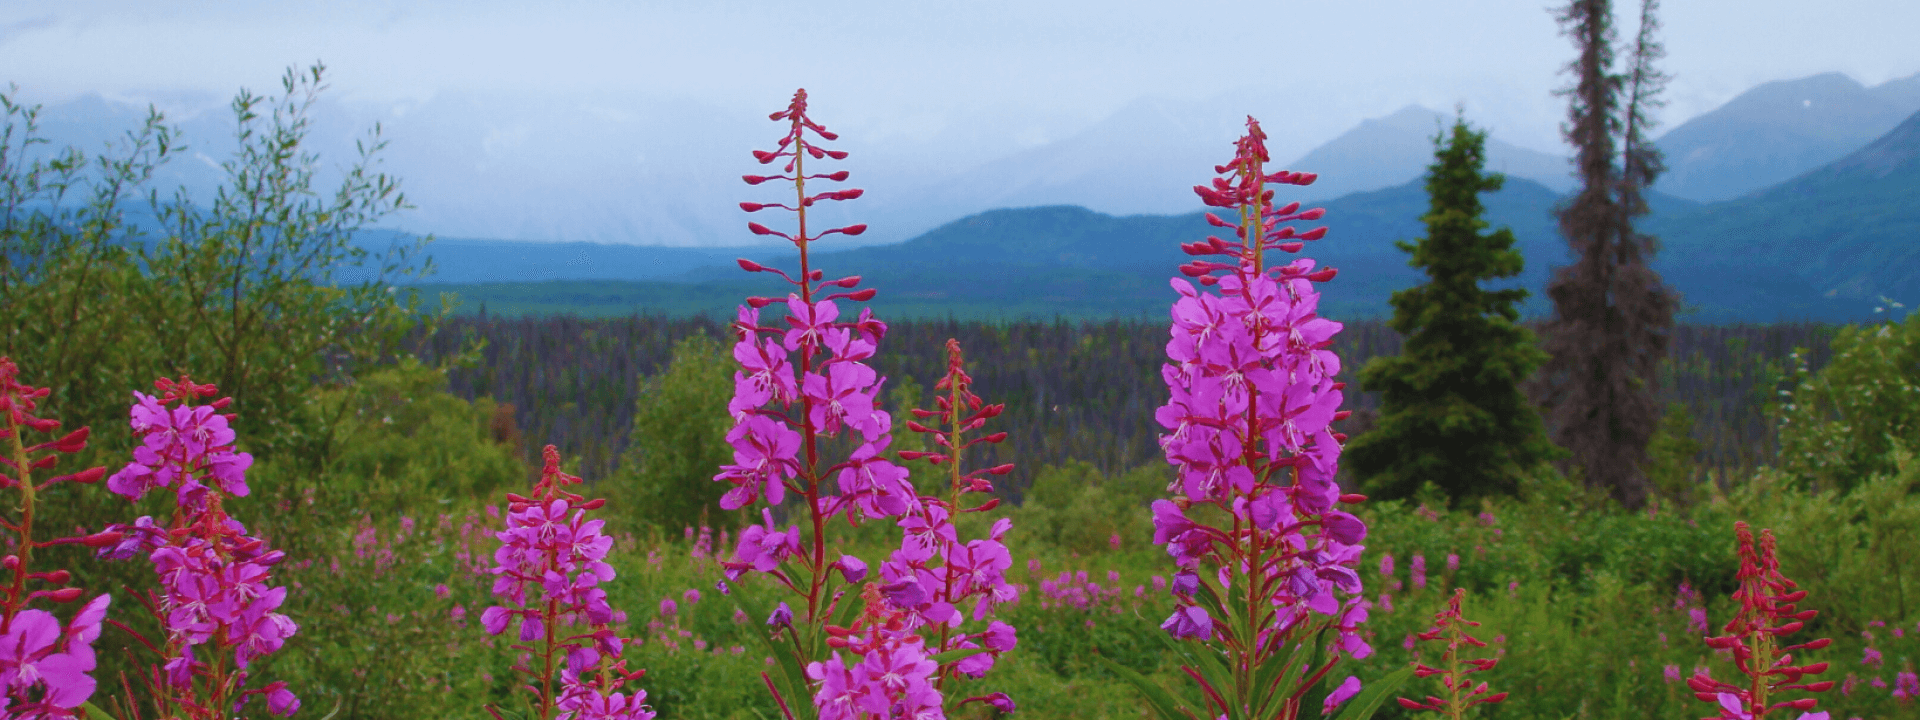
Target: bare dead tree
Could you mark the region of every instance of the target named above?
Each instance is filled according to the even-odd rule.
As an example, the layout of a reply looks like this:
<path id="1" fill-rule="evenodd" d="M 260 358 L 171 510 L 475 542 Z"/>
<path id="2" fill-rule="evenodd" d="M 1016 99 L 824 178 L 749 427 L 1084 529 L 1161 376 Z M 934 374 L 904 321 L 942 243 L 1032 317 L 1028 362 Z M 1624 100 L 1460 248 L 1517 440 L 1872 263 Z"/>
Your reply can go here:
<path id="1" fill-rule="evenodd" d="M 1562 130 L 1576 150 L 1575 164 L 1582 188 L 1558 210 L 1559 225 L 1576 258 L 1573 265 L 1557 268 L 1547 290 L 1556 310 L 1545 330 L 1545 347 L 1551 358 L 1542 371 L 1540 394 L 1555 441 L 1572 452 L 1570 462 L 1590 487 L 1604 488 L 1623 505 L 1637 509 L 1648 500 L 1648 482 L 1643 470 L 1647 444 L 1659 424 L 1658 364 L 1666 354 L 1678 298 L 1648 265 L 1657 248 L 1656 239 L 1635 229 L 1634 219 L 1647 214 L 1646 190 L 1664 168 L 1659 150 L 1646 137 L 1659 92 L 1667 80 L 1652 64 L 1665 53 L 1656 38 L 1658 0 L 1642 0 L 1639 27 L 1627 73 L 1614 73 L 1614 31 L 1609 0 L 1572 0 L 1556 16 L 1580 52 L 1569 66 L 1575 83 L 1561 93 L 1570 97 L 1569 123 Z"/>

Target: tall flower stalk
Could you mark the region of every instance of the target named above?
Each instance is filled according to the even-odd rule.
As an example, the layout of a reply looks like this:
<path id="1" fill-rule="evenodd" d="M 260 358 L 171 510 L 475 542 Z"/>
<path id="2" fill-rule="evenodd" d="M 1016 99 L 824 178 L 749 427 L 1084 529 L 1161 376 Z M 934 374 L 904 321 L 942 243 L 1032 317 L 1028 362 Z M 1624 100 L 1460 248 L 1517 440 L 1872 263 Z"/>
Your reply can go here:
<path id="1" fill-rule="evenodd" d="M 941 453 L 901 453 L 951 467 L 947 497 L 921 496 L 910 483 L 908 470 L 887 459 L 893 422 L 877 401 L 885 381 L 867 365 L 888 327 L 863 308 L 855 319 L 843 321 L 842 303 L 866 302 L 876 295 L 854 275 L 829 281 L 811 263 L 811 243 L 832 234 L 858 235 L 867 228 L 859 224 L 813 232 L 808 213 L 819 202 L 858 199 L 861 189 L 818 190 L 819 183 L 846 181 L 847 171 L 809 172 L 808 162 L 845 159 L 846 153 L 821 146 L 838 137 L 808 116 L 807 94 L 800 89 L 787 108 L 770 116 L 788 127 L 774 150 L 754 152 L 760 163 L 779 167 L 778 175 L 745 175 L 747 184 L 792 183 L 791 202 L 742 202 L 747 213 L 784 209 L 795 217 L 790 232 L 749 222 L 751 232 L 788 239 L 799 251 L 797 274 L 741 259 L 743 270 L 775 274 L 793 287 L 784 299 L 751 296 L 738 312 L 734 357 L 740 364 L 732 402 L 734 463 L 722 467 L 714 480 L 731 484 L 719 503 L 731 511 L 763 501 L 763 524 L 744 528 L 726 572 L 729 581 L 749 572 L 763 573 L 792 592 L 790 600 L 754 612 L 765 617 L 779 672 L 762 676 L 787 718 L 944 718 L 946 685 L 960 675 L 979 678 L 1015 641 L 1013 628 L 997 620 L 971 633 L 965 623 L 984 621 L 995 605 L 1017 597 L 1005 576 L 1013 561 L 1001 539 L 1011 523 L 1001 520 L 985 539 L 960 542 L 951 520 L 959 513 L 990 510 L 995 499 L 967 508 L 961 496 L 993 489 L 987 475 L 1005 474 L 1011 465 L 962 473 L 960 451 L 979 442 L 999 442 L 1005 434 L 963 439 L 1000 411 L 972 394 L 954 342 L 939 411 L 920 411 L 920 419 L 943 418 L 945 432 L 912 422 L 914 430 L 934 433 Z M 868 582 L 869 562 L 830 547 L 827 529 L 841 519 L 853 525 L 870 520 L 889 520 L 902 527 L 902 544 L 881 567 L 878 582 Z M 780 529 L 772 512 L 791 496 L 801 521 Z M 782 302 L 785 328 L 762 323 L 761 309 Z M 996 693 L 962 700 L 1012 710 L 1012 701 Z M 842 458 L 827 451 L 835 445 L 853 448 Z"/>
<path id="2" fill-rule="evenodd" d="M 50 389 L 27 386 L 18 380 L 18 368 L 10 358 L 0 357 L 0 436 L 7 443 L 0 447 L 0 488 L 18 491 L 18 514 L 1 519 L 11 552 L 0 562 L 12 575 L 0 593 L 0 718 L 74 718 L 96 689 L 94 643 L 112 598 L 104 593 L 91 598 L 64 624 L 46 610 L 29 607 L 35 600 L 72 604 L 84 595 L 82 588 L 66 586 L 71 576 L 67 570 L 32 571 L 34 550 L 57 545 L 78 543 L 96 547 L 118 541 L 119 535 L 113 532 L 41 540 L 33 537 L 37 494 L 60 482 L 95 483 L 106 474 L 102 466 L 34 482 L 32 471 L 54 467 L 62 455 L 83 451 L 91 429 L 84 427 L 43 443 L 26 444 L 25 432 L 53 433 L 60 421 L 35 416 L 38 399 L 48 396 Z"/>
<path id="3" fill-rule="evenodd" d="M 1499 664 L 1496 658 L 1466 658 L 1463 653 L 1467 647 L 1484 648 L 1488 644 L 1469 634 L 1465 628 L 1480 626 L 1478 622 L 1466 620 L 1461 607 L 1466 594 L 1465 588 L 1457 588 L 1447 607 L 1435 615 L 1434 626 L 1417 636 L 1420 641 L 1438 641 L 1445 644 L 1439 668 L 1416 662 L 1415 677 L 1439 676 L 1447 697 L 1431 696 L 1419 701 L 1398 697 L 1397 702 L 1406 709 L 1438 712 L 1450 720 L 1461 720 L 1472 705 L 1500 703 L 1508 696 L 1508 692 L 1490 693 L 1487 683 L 1474 684 L 1469 675 L 1490 670 Z"/>
<path id="4" fill-rule="evenodd" d="M 107 479 L 109 489 L 134 501 L 156 490 L 173 490 L 175 503 L 171 518 L 140 517 L 131 525 L 110 525 L 108 530 L 124 533 L 119 542 L 98 552 L 102 557 L 121 560 L 143 555 L 153 566 L 162 587 L 135 596 L 159 620 L 165 638 L 135 637 L 161 657 L 147 676 L 157 717 L 230 718 L 251 696 L 264 696 L 270 713 L 289 716 L 300 707 L 300 700 L 280 680 L 249 689 L 249 665 L 260 656 L 279 650 L 299 627 L 280 610 L 288 589 L 269 586 L 272 568 L 286 556 L 252 535 L 225 510 L 228 499 L 249 495 L 244 473 L 254 461 L 249 453 L 235 451 L 236 435 L 229 424 L 235 415 L 221 412 L 233 403 L 230 397 L 197 406 L 198 399 L 217 395 L 216 386 L 196 383 L 185 377 L 155 381 L 158 397 L 137 393 L 130 414 L 132 431 L 141 441 L 128 465 Z"/>
<path id="5" fill-rule="evenodd" d="M 563 489 L 582 480 L 561 470 L 558 450 L 550 444 L 543 450 L 543 474 L 526 497 L 510 492 L 506 530 L 495 534 L 502 543 L 495 556 L 493 593 L 511 604 L 486 608 L 480 621 L 490 635 L 499 635 L 517 623 L 519 643 L 512 646 L 524 654 L 514 669 L 530 678 L 530 717 L 549 720 L 650 720 L 655 716 L 644 690 L 622 691 L 625 685 L 644 676 L 645 670 L 628 671 L 622 655 L 627 642 L 610 628 L 616 619 L 601 585 L 614 579 L 616 571 L 604 560 L 614 541 L 601 532 L 605 520 L 586 520 L 585 512 L 603 507 L 605 499 L 588 499 Z M 496 718 L 503 717 L 495 707 L 486 708 Z"/>
<path id="6" fill-rule="evenodd" d="M 1804 682 L 1806 677 L 1827 671 L 1827 662 L 1796 664 L 1795 651 L 1824 649 L 1832 642 L 1826 638 L 1782 647 L 1780 638 L 1800 630 L 1818 611 L 1797 609 L 1795 605 L 1808 595 L 1782 574 L 1775 556 L 1776 542 L 1770 530 L 1763 530 L 1757 542 L 1746 521 L 1735 522 L 1741 565 L 1737 575 L 1740 585 L 1732 597 L 1741 607 L 1723 629 L 1724 635 L 1705 639 L 1710 648 L 1731 651 L 1738 671 L 1748 677 L 1740 684 L 1717 681 L 1704 672 L 1687 679 L 1698 699 L 1719 704 L 1720 717 L 1729 720 L 1758 720 L 1787 711 L 1802 711 L 1797 720 L 1827 720 L 1828 712 L 1810 712 L 1818 702 L 1813 697 L 1781 701 L 1780 694 L 1787 691 L 1823 692 L 1835 686 L 1833 681 Z"/>
<path id="7" fill-rule="evenodd" d="M 1231 213 L 1232 221 L 1208 212 L 1209 224 L 1234 230 L 1234 240 L 1210 237 L 1182 248 L 1199 259 L 1179 268 L 1203 288 L 1176 277 L 1168 364 L 1162 372 L 1172 397 L 1155 415 L 1167 432 L 1160 438 L 1167 458 L 1179 473 L 1169 488 L 1175 497 L 1153 502 L 1154 543 L 1165 546 L 1179 568 L 1172 585 L 1178 606 L 1162 626 L 1170 635 L 1200 693 L 1181 701 L 1138 682 L 1164 717 L 1204 716 L 1244 720 L 1298 717 L 1308 694 L 1344 658 L 1365 658 L 1373 652 L 1358 630 L 1369 609 L 1356 567 L 1367 528 L 1358 518 L 1335 507 L 1365 498 L 1341 492 L 1334 480 L 1342 441 L 1329 424 L 1343 416 L 1339 358 L 1328 348 L 1342 324 L 1317 316 L 1317 284 L 1335 276 L 1306 257 L 1279 264 L 1268 253 L 1295 253 L 1327 233 L 1324 227 L 1299 232 L 1287 222 L 1319 220 L 1325 211 L 1272 204 L 1276 186 L 1311 184 L 1316 175 L 1266 169 L 1269 159 L 1260 125 L 1252 117 L 1231 161 L 1215 169 L 1221 176 L 1194 190 L 1207 205 Z"/>
<path id="8" fill-rule="evenodd" d="M 811 266 L 811 243 L 832 234 L 858 235 L 867 228 L 860 224 L 815 231 L 808 226 L 808 211 L 818 202 L 852 200 L 863 194 L 858 188 L 809 192 L 809 183 L 846 181 L 847 171 L 808 173 L 807 162 L 844 159 L 848 153 L 820 146 L 838 136 L 809 118 L 806 91 L 798 90 L 787 108 L 769 116 L 788 127 L 774 150 L 753 152 L 759 163 L 778 166 L 778 175 L 745 175 L 746 183 L 791 182 L 791 202 L 741 202 L 744 211 L 785 210 L 794 214 L 794 230 L 782 231 L 752 221 L 751 232 L 788 239 L 799 251 L 799 272 L 792 274 L 743 259 L 738 262 L 745 271 L 775 274 L 793 287 L 784 300 L 751 296 L 737 314 L 734 356 L 741 365 L 729 410 L 736 422 L 726 439 L 734 448 L 734 463 L 722 467 L 714 480 L 732 484 L 719 503 L 730 511 L 762 501 L 775 508 L 794 494 L 805 525 L 778 529 L 770 507 L 761 511 L 765 524 L 744 528 L 726 572 L 730 581 L 749 571 L 766 574 L 794 594 L 766 615 L 782 671 L 778 679 L 762 674 L 784 712 L 806 714 L 813 705 L 798 700 L 811 695 L 807 666 L 827 660 L 826 626 L 851 627 L 854 603 L 840 604 L 850 586 L 866 580 L 868 564 L 855 557 L 830 554 L 826 529 L 838 517 L 854 524 L 867 519 L 899 518 L 919 505 L 906 470 L 886 458 L 893 420 L 876 403 L 884 380 L 862 361 L 872 356 L 888 327 L 864 308 L 853 321 L 843 321 L 840 302 L 863 302 L 875 296 L 872 289 L 856 290 L 858 275 L 825 281 L 824 272 Z M 826 440 L 847 436 L 856 447 L 843 461 L 825 461 Z M 760 310 L 783 301 L 785 329 L 762 324 Z"/>

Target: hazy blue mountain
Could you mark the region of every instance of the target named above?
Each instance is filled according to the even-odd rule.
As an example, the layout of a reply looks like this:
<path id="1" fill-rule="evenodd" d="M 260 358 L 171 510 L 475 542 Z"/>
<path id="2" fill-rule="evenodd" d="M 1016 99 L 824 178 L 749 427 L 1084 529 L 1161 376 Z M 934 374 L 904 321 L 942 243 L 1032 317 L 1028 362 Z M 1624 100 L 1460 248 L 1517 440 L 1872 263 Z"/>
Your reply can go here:
<path id="1" fill-rule="evenodd" d="M 1667 262 L 1701 279 L 1698 296 L 1720 305 L 1750 308 L 1747 315 L 1764 320 L 1771 314 L 1795 314 L 1799 308 L 1824 308 L 1858 314 L 1877 304 L 1882 295 L 1911 306 L 1920 300 L 1920 115 L 1919 111 L 1867 146 L 1827 165 L 1760 192 L 1652 224 L 1655 231 L 1670 239 Z"/>
<path id="2" fill-rule="evenodd" d="M 901 244 L 812 253 L 810 265 L 833 277 L 854 273 L 882 292 L 872 307 L 889 316 L 1029 317 L 1161 317 L 1174 296 L 1167 283 L 1188 258 L 1178 246 L 1222 231 L 1206 224 L 1202 214 L 1113 216 L 1074 206 L 1045 206 L 989 211 L 957 220 Z M 1328 316 L 1352 318 L 1384 316 L 1389 295 L 1422 279 L 1393 242 L 1417 238 L 1425 230 L 1419 219 L 1428 205 L 1422 180 L 1382 190 L 1355 194 L 1324 203 L 1330 235 L 1308 247 L 1304 254 L 1341 271 L 1322 301 Z M 481 286 L 446 286 L 465 295 L 469 312 L 485 299 L 491 311 L 623 314 L 632 312 L 727 313 L 746 295 L 780 295 L 787 291 L 774 277 L 744 273 L 729 263 L 692 271 L 671 282 L 499 283 Z M 1486 200 L 1492 222 L 1513 227 L 1530 265 L 1514 283 L 1537 291 L 1526 311 L 1541 314 L 1549 308 L 1538 294 L 1552 266 L 1566 262 L 1567 253 L 1555 230 L 1551 210 L 1562 196 L 1528 179 L 1516 178 Z M 1655 195 L 1656 213 L 1687 213 L 1698 203 Z"/>
<path id="3" fill-rule="evenodd" d="M 1453 118 L 1416 105 L 1410 105 L 1390 115 L 1366 121 L 1288 164 L 1287 167 L 1321 174 L 1321 179 L 1301 193 L 1309 200 L 1331 199 L 1352 193 L 1396 186 L 1423 176 L 1434 155 L 1433 136 Z M 1559 192 L 1570 191 L 1574 184 L 1568 158 L 1519 147 L 1489 136 L 1487 144 L 1487 170 L 1531 180 Z"/>
<path id="4" fill-rule="evenodd" d="M 1869 89 L 1841 73 L 1827 73 L 1804 78 L 1763 84 L 1745 92 L 1720 107 L 1677 126 L 1657 140 L 1669 168 L 1655 186 L 1663 192 L 1700 201 L 1726 200 L 1768 187 L 1838 159 L 1874 140 L 1920 109 L 1920 74 Z"/>

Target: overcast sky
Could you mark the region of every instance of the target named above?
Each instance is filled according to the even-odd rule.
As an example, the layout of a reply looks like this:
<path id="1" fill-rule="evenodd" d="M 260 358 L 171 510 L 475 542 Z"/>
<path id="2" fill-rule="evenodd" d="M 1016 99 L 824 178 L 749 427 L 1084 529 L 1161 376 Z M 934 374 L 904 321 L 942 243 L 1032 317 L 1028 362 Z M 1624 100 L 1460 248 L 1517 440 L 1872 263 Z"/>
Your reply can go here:
<path id="1" fill-rule="evenodd" d="M 1105 116 L 1142 96 L 1202 99 L 1254 88 L 1297 88 L 1302 113 L 1338 94 L 1342 108 L 1395 107 L 1414 101 L 1442 109 L 1459 102 L 1484 107 L 1511 142 L 1550 149 L 1562 104 L 1550 95 L 1571 52 L 1544 3 L 1533 0 L 1352 0 L 1328 2 L 998 0 L 983 2 L 723 0 L 692 2 L 256 2 L 153 3 L 140 0 L 0 3 L 0 67 L 33 99 L 53 101 L 86 91 L 133 99 L 191 94 L 223 99 L 241 86 L 270 91 L 283 68 L 324 59 L 340 99 L 379 102 L 419 100 L 447 90 L 536 95 L 601 93 L 698 98 L 710 104 L 759 112 L 776 107 L 794 87 L 805 86 L 842 126 L 884 136 L 928 134 L 955 122 L 993 122 L 1010 141 L 1033 144 Z M 1686 0 L 1663 7 L 1670 124 L 1702 112 L 1761 82 L 1839 70 L 1868 85 L 1920 72 L 1920 3 L 1909 0 Z"/>

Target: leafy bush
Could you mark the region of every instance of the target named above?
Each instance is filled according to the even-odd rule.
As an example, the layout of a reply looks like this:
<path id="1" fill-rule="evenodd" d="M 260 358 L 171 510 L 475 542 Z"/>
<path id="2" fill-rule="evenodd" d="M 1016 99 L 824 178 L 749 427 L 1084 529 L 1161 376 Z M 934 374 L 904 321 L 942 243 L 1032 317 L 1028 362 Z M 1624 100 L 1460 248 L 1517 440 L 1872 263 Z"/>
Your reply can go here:
<path id="1" fill-rule="evenodd" d="M 726 408 L 733 393 L 733 380 L 727 346 L 706 335 L 693 335 L 676 343 L 669 366 L 661 373 L 645 380 L 636 405 L 631 443 L 603 494 L 608 498 L 611 515 L 636 527 L 647 524 L 668 533 L 693 525 L 731 528 L 739 526 L 737 514 L 718 511 L 718 500 L 728 486 L 712 480 L 718 468 L 732 462 L 732 450 L 725 438 L 734 423 Z"/>
<path id="2" fill-rule="evenodd" d="M 1062 466 L 1051 466 L 1041 469 L 1013 519 L 1020 540 L 1041 542 L 1060 549 L 1084 555 L 1109 551 L 1116 535 L 1124 548 L 1149 548 L 1153 530 L 1147 504 L 1164 493 L 1171 470 L 1150 464 L 1110 478 L 1089 463 L 1075 461 Z"/>
<path id="3" fill-rule="evenodd" d="M 1909 314 L 1904 322 L 1844 327 L 1831 343 L 1832 359 L 1818 373 L 1809 373 L 1802 363 L 1777 408 L 1780 467 L 1793 477 L 1810 483 L 1817 490 L 1848 490 L 1873 475 L 1894 473 L 1895 440 L 1909 448 L 1920 447 L 1920 314 Z"/>

